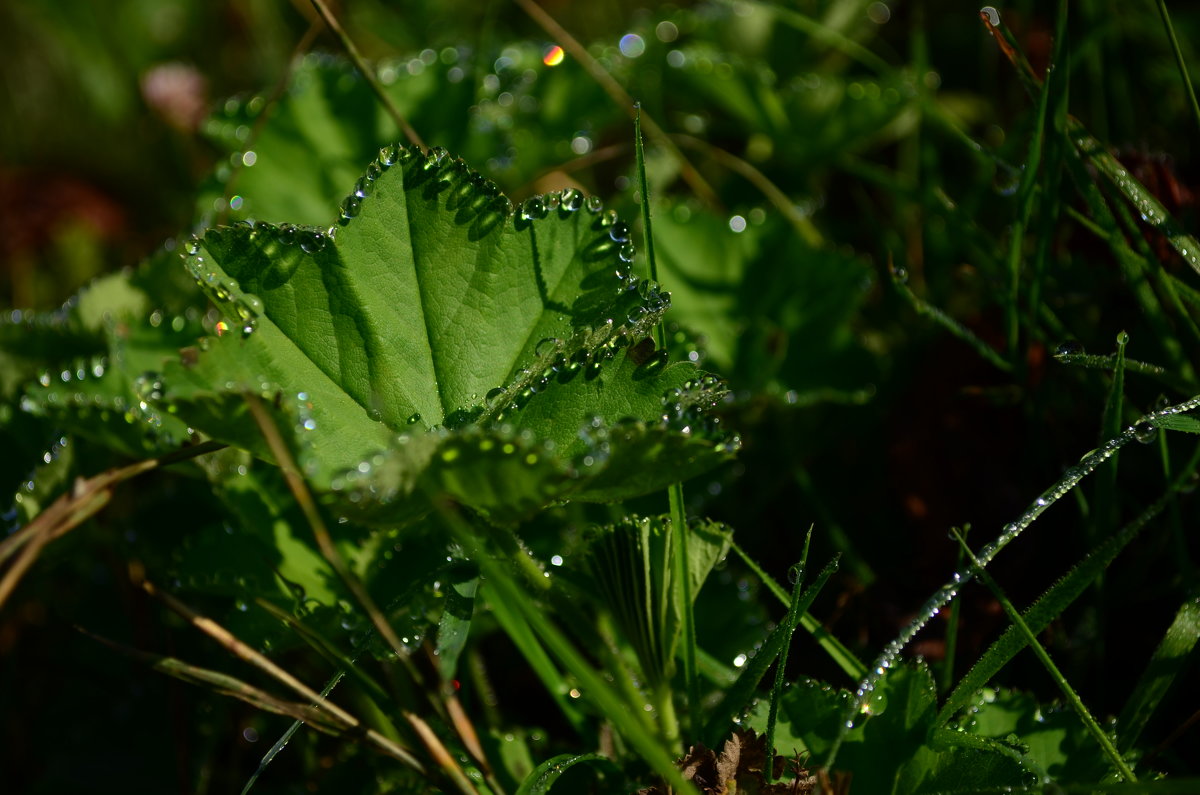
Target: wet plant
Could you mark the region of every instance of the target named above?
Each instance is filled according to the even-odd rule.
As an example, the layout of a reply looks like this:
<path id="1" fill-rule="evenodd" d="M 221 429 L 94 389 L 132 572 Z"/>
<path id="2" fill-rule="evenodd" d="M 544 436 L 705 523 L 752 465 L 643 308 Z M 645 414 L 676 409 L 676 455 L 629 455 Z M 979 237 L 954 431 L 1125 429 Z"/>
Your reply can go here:
<path id="1" fill-rule="evenodd" d="M 10 309 L 0 321 L 4 438 L 11 443 L 9 532 L 0 544 L 0 649 L 39 648 L 22 636 L 48 608 L 70 633 L 71 657 L 167 690 L 180 726 L 195 716 L 202 742 L 177 728 L 175 774 L 192 791 L 271 792 L 302 780 L 318 791 L 557 792 L 799 792 L 1190 791 L 1197 786 L 1191 713 L 1197 628 L 1193 491 L 1199 467 L 1197 242 L 1186 174 L 1195 153 L 1179 142 L 1180 167 L 1132 151 L 1123 101 L 1164 130 L 1195 121 L 1187 42 L 1195 15 L 1121 11 L 1141 54 L 1118 69 L 1112 28 L 1089 3 L 957 11 L 991 70 L 965 101 L 955 66 L 969 73 L 932 4 L 716 2 L 631 14 L 618 33 L 580 41 L 587 20 L 521 0 L 522 31 L 507 20 L 400 49 L 411 33 L 390 11 L 318 1 L 276 86 L 219 103 L 193 133 L 213 154 L 183 229 L 138 265 L 99 276 L 56 309 Z M 61 790 L 71 773 L 42 764 L 16 785 Z M 1160 105 L 1120 88 L 1136 77 L 1183 93 Z M 81 600 L 103 591 L 128 607 L 86 610 Z"/>

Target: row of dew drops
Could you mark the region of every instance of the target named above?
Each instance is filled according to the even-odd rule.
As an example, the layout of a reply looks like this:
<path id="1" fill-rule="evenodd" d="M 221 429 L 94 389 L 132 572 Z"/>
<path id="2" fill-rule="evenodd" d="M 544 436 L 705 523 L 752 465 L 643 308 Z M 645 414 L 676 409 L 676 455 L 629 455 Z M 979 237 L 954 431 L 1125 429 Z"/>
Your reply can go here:
<path id="1" fill-rule="evenodd" d="M 1068 469 L 1060 480 L 1040 495 L 1015 521 L 1004 526 L 999 536 L 976 553 L 979 567 L 986 567 L 1004 547 L 1013 541 L 1050 506 L 1068 493 L 1125 445 L 1132 441 L 1146 442 L 1157 429 L 1158 420 L 1200 408 L 1200 395 L 1178 404 L 1166 406 L 1153 411 L 1115 437 L 1089 453 L 1076 465 Z M 960 589 L 975 577 L 978 569 L 971 568 L 953 574 L 951 580 L 934 593 L 922 606 L 913 620 L 885 647 L 867 676 L 859 685 L 847 714 L 845 730 L 853 729 L 856 714 L 869 713 L 870 699 L 876 688 L 911 640 L 956 597 Z"/>
<path id="2" fill-rule="evenodd" d="M 596 250 L 602 253 L 613 245 L 623 266 L 614 271 L 621 292 L 639 289 L 650 303 L 665 301 L 656 285 L 640 282 L 627 266 L 636 257 L 629 226 L 619 220 L 615 210 L 605 210 L 601 199 L 571 188 L 549 195 L 531 197 L 517 207 L 501 193 L 497 185 L 471 169 L 459 158 L 450 158 L 445 148 L 433 147 L 425 154 L 417 147 L 392 144 L 382 148 L 341 204 L 338 223 L 325 230 L 288 224 L 274 226 L 249 220 L 244 223 L 264 231 L 273 231 L 278 243 L 286 247 L 297 246 L 306 254 L 315 254 L 323 250 L 335 237 L 339 225 L 345 225 L 360 213 L 364 200 L 373 194 L 375 181 L 393 165 L 419 164 L 418 169 L 435 177 L 440 190 L 459 182 L 449 204 L 490 219 L 481 227 L 488 232 L 510 218 L 519 225 L 545 218 L 553 211 L 565 216 L 583 209 L 598 216 L 597 225 L 608 232 Z M 248 336 L 256 329 L 256 320 L 263 310 L 263 303 L 256 295 L 242 292 L 234 279 L 223 276 L 208 266 L 201 252 L 201 241 L 194 237 L 184 245 L 185 260 L 190 273 L 218 304 L 231 304 L 241 322 L 241 335 Z M 231 329 L 228 323 L 220 322 L 216 329 L 219 336 Z"/>

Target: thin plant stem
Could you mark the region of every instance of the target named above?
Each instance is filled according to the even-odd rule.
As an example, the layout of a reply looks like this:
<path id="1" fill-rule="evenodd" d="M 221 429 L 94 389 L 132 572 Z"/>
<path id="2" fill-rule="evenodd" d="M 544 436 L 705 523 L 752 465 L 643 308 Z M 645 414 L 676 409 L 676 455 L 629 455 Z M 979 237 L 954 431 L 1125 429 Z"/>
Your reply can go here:
<path id="1" fill-rule="evenodd" d="M 197 613 L 185 604 L 168 593 L 160 591 L 148 580 L 143 580 L 141 586 L 148 594 L 162 601 L 171 609 L 234 655 L 262 671 L 277 681 L 296 692 L 315 706 L 331 715 L 350 730 L 364 728 L 359 720 L 341 708 L 329 701 L 211 619 Z M 406 750 L 371 729 L 366 729 L 366 733 L 376 745 L 388 748 L 390 754 L 403 761 L 417 771 L 424 771 L 423 765 Z"/>
<path id="2" fill-rule="evenodd" d="M 814 247 L 823 245 L 825 239 L 812 221 L 803 215 L 789 197 L 758 169 L 746 160 L 708 142 L 690 135 L 673 133 L 670 138 L 682 146 L 702 152 L 720 165 L 741 176 L 757 188 L 788 221 L 807 244 Z"/>
<path id="3" fill-rule="evenodd" d="M 514 0 L 525 12 L 571 55 L 614 101 L 617 105 L 635 118 L 635 102 L 625 90 L 586 49 L 583 45 L 542 8 L 531 0 Z M 722 204 L 715 192 L 695 167 L 683 154 L 662 128 L 647 115 L 644 120 L 644 125 L 649 135 L 675 157 L 680 167 L 682 176 L 696 194 L 707 206 L 718 207 Z"/>
<path id="4" fill-rule="evenodd" d="M 421 682 L 419 674 L 411 664 L 410 656 L 394 631 L 359 580 L 351 571 L 336 548 L 322 518 L 289 450 L 258 396 L 248 393 L 244 396 L 247 404 L 283 474 L 290 490 L 310 526 L 320 550 L 351 593 L 368 614 L 375 628 L 400 660 L 405 662 L 416 681 Z"/>
<path id="5" fill-rule="evenodd" d="M 73 485 L 70 492 L 63 494 L 27 525 L 12 534 L 0 544 L 0 564 L 20 550 L 20 554 L 0 579 L 0 608 L 4 605 L 26 572 L 30 569 L 42 550 L 49 542 L 61 537 L 101 510 L 110 500 L 116 485 L 149 471 L 177 462 L 207 454 L 223 448 L 223 444 L 210 441 L 180 449 L 156 458 L 148 459 L 123 467 L 109 470 L 87 479 L 79 479 Z"/>
<path id="6" fill-rule="evenodd" d="M 373 71 L 367 65 L 350 38 L 323 0 L 311 0 L 314 7 L 341 45 L 359 72 L 367 82 L 373 92 L 408 140 L 419 148 L 426 149 L 425 144 L 417 132 L 412 128 L 378 81 Z"/>
<path id="7" fill-rule="evenodd" d="M 984 568 L 966 543 L 965 539 L 958 530 L 954 529 L 953 534 L 977 571 L 977 575 L 996 597 L 1011 620 L 1026 638 L 1028 645 L 1049 673 L 1088 731 L 1100 746 L 1105 755 L 1126 782 L 1137 782 L 1136 777 L 1108 737 L 1053 661 L 1043 646 L 993 578 Z"/>
<path id="8" fill-rule="evenodd" d="M 1158 0 L 1157 7 L 1174 54 L 1180 74 L 1182 78 L 1191 110 L 1199 129 L 1200 127 L 1200 103 L 1197 98 L 1182 51 L 1171 22 L 1165 0 Z"/>
<path id="9" fill-rule="evenodd" d="M 683 646 L 683 669 L 688 699 L 688 726 L 693 734 L 701 723 L 697 713 L 700 708 L 699 679 L 697 671 L 695 618 L 689 568 L 689 530 L 685 510 L 682 483 L 674 480 L 668 488 L 669 509 L 674 530 L 672 537 L 674 548 L 672 558 L 676 593 L 681 613 L 681 642 Z M 641 131 L 641 111 L 638 105 L 635 109 L 635 154 L 638 174 L 644 237 L 651 281 L 658 281 L 657 265 L 654 250 L 648 186 L 646 177 L 644 148 Z M 664 324 L 660 322 L 655 325 L 656 344 L 661 351 L 667 351 Z"/>
<path id="10" fill-rule="evenodd" d="M 943 665 L 940 680 L 940 691 L 944 693 L 949 691 L 953 683 L 959 624 L 961 609 L 961 600 L 956 599 L 951 603 L 945 640 Z M 955 571 L 961 570 L 964 554 L 960 546 L 956 562 Z M 971 528 L 969 524 L 963 527 L 962 533 L 964 538 Z"/>
<path id="11" fill-rule="evenodd" d="M 859 660 L 835 637 L 830 633 L 810 614 L 806 612 L 801 616 L 800 624 L 819 644 L 848 676 L 851 680 L 858 681 L 867 675 L 867 667 Z M 731 548 L 779 601 L 786 607 L 790 606 L 790 599 L 786 591 L 750 557 L 735 540 L 731 540 Z"/>

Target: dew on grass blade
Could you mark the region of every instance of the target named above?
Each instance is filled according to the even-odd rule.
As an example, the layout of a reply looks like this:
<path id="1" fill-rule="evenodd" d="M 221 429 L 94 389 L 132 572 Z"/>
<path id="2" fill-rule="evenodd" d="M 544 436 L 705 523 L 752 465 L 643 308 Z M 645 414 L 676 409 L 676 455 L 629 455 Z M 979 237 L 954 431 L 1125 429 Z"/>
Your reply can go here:
<path id="1" fill-rule="evenodd" d="M 1082 344 L 1077 341 L 1069 340 L 1058 345 L 1053 356 L 1058 357 L 1083 354 L 1085 350 Z"/>

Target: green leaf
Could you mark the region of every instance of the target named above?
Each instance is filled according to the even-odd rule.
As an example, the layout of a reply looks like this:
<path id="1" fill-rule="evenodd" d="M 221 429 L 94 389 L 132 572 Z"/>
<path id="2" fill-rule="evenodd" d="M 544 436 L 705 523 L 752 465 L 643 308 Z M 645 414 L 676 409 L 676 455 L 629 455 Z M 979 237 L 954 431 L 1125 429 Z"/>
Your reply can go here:
<path id="1" fill-rule="evenodd" d="M 167 405 L 213 437 L 269 457 L 258 429 L 241 403 L 245 391 L 269 398 L 317 488 L 339 493 L 342 510 L 377 521 L 399 521 L 426 511 L 430 494 L 443 493 L 501 520 L 525 516 L 556 499 L 614 500 L 645 493 L 708 468 L 731 455 L 737 441 L 723 435 L 709 413 L 723 393 L 716 379 L 702 377 L 689 362 L 666 366 L 666 356 L 643 339 L 669 303 L 669 295 L 629 274 L 628 227 L 576 191 L 530 200 L 514 215 L 491 184 L 443 153 L 393 147 L 383 152 L 344 203 L 340 226 L 329 231 L 263 224 L 212 230 L 190 248 L 187 265 L 224 314 L 214 337 L 166 369 Z"/>
<path id="2" fill-rule="evenodd" d="M 445 605 L 438 627 L 436 650 L 439 672 L 443 681 L 452 681 L 455 677 L 458 659 L 465 645 L 469 632 L 479 580 L 478 572 L 471 568 L 453 571 L 443 590 L 446 596 Z"/>
<path id="3" fill-rule="evenodd" d="M 962 740 L 944 735 L 933 736 L 936 696 L 933 679 L 924 663 L 908 663 L 891 668 L 866 703 L 866 714 L 856 716 L 855 727 L 846 732 L 833 769 L 852 774 L 855 788 L 867 792 L 898 793 L 966 792 L 990 787 L 1017 786 L 1029 782 L 1029 771 L 1012 750 L 972 739 Z M 786 690 L 781 699 L 781 718 L 775 733 L 777 751 L 786 755 L 807 752 L 816 759 L 826 754 L 842 730 L 851 693 L 835 690 L 817 682 L 802 680 Z M 767 704 L 761 701 L 752 711 L 747 724 L 758 731 L 766 724 Z"/>
<path id="4" fill-rule="evenodd" d="M 1200 638 L 1200 600 L 1192 599 L 1182 605 L 1149 662 L 1146 669 L 1118 718 L 1119 734 L 1118 749 L 1124 753 L 1133 748 L 1142 731 L 1174 681 L 1181 672 Z"/>
<path id="5" fill-rule="evenodd" d="M 600 595 L 634 649 L 645 676 L 653 684 L 658 685 L 670 681 L 674 668 L 675 651 L 681 631 L 681 606 L 674 602 L 672 524 L 667 516 L 641 518 L 630 517 L 619 523 L 595 529 L 588 548 L 588 562 Z M 697 521 L 690 524 L 688 569 L 694 598 L 712 568 L 729 547 L 732 531 L 726 526 L 706 521 Z"/>

